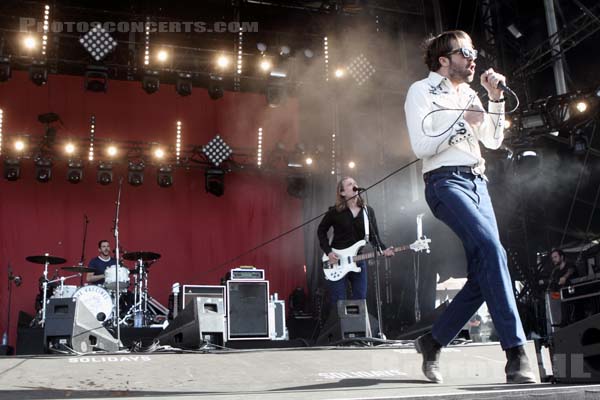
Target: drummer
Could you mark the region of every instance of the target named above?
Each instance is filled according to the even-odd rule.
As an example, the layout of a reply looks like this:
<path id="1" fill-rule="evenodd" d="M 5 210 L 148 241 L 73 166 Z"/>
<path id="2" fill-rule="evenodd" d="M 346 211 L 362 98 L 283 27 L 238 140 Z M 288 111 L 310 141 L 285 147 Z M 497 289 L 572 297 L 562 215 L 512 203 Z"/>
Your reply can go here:
<path id="1" fill-rule="evenodd" d="M 100 240 L 98 243 L 98 247 L 99 255 L 91 260 L 87 266 L 95 271 L 87 273 L 86 279 L 88 283 L 100 285 L 104 283 L 105 276 L 104 273 L 106 268 L 117 264 L 115 258 L 111 257 L 111 249 L 110 244 L 108 240 Z"/>

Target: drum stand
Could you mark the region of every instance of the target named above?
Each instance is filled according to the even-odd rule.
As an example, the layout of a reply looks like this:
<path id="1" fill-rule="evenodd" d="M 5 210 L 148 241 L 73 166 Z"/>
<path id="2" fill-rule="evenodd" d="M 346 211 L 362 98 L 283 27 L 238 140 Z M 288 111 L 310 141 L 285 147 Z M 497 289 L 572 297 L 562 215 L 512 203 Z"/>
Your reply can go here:
<path id="1" fill-rule="evenodd" d="M 148 294 L 147 292 L 148 274 L 142 259 L 136 260 L 137 272 L 134 279 L 135 283 L 134 296 L 134 304 L 124 318 L 124 320 L 128 317 L 133 316 L 134 322 L 134 327 L 141 327 L 147 325 Z"/>
<path id="2" fill-rule="evenodd" d="M 46 313 L 47 290 L 48 286 L 48 266 L 50 265 L 48 259 L 44 264 L 44 270 L 43 277 L 44 275 L 43 288 L 42 314 L 41 325 L 43 327 L 45 323 Z M 49 255 L 47 252 L 45 255 L 47 258 Z"/>

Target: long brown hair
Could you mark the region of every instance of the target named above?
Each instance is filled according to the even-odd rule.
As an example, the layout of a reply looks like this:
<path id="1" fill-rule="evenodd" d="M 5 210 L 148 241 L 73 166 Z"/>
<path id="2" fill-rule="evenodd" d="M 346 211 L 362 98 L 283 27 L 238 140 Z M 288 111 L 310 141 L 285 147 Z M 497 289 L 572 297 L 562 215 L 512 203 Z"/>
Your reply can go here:
<path id="1" fill-rule="evenodd" d="M 338 183 L 336 187 L 336 202 L 335 207 L 337 211 L 344 211 L 347 207 L 347 203 L 348 199 L 342 196 L 341 192 L 343 189 L 344 182 L 349 179 L 353 179 L 352 177 L 346 176 L 341 179 Z M 365 205 L 361 197 L 357 197 L 357 206 L 362 207 Z"/>

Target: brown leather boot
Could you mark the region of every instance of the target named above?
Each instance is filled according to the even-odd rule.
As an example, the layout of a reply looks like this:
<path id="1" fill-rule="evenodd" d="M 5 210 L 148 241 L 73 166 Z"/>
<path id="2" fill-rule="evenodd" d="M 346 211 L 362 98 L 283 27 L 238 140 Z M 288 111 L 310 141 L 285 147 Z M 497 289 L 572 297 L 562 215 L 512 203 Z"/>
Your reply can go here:
<path id="1" fill-rule="evenodd" d="M 434 339 L 430 332 L 415 339 L 415 347 L 418 353 L 422 354 L 423 359 L 422 370 L 425 376 L 431 381 L 435 383 L 443 383 L 443 378 L 439 369 L 439 360 L 442 346 Z"/>
<path id="2" fill-rule="evenodd" d="M 530 366 L 529 361 L 524 349 L 524 346 L 519 346 L 505 350 L 507 358 L 507 363 L 505 367 L 506 377 L 507 384 L 527 384 L 536 383 L 535 376 Z"/>

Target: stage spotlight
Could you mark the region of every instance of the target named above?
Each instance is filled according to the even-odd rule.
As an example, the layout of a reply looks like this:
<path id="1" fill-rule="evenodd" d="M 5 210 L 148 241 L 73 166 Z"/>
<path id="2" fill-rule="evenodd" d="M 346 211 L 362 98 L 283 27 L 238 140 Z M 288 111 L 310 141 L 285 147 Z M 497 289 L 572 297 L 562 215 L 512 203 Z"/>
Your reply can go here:
<path id="1" fill-rule="evenodd" d="M 10 59 L 7 57 L 0 57 L 0 82 L 4 82 L 11 78 L 11 70 Z"/>
<path id="2" fill-rule="evenodd" d="M 221 169 L 207 169 L 205 173 L 205 189 L 207 193 L 210 193 L 218 197 L 222 196 L 224 193 L 224 176 L 225 172 Z"/>
<path id="3" fill-rule="evenodd" d="M 267 45 L 264 43 L 261 42 L 257 43 L 257 49 L 262 53 L 264 53 L 267 49 Z"/>
<path id="4" fill-rule="evenodd" d="M 310 59 L 314 57 L 314 52 L 310 49 L 305 49 L 303 52 L 304 56 L 308 59 Z"/>
<path id="5" fill-rule="evenodd" d="M 52 172 L 51 167 L 52 169 L 52 161 L 48 158 L 38 157 L 35 160 L 35 173 L 36 179 L 40 182 L 45 183 L 51 180 Z"/>
<path id="6" fill-rule="evenodd" d="M 48 71 L 46 65 L 44 61 L 35 61 L 35 59 L 29 69 L 29 73 L 31 81 L 38 86 L 46 85 L 48 76 Z"/>
<path id="7" fill-rule="evenodd" d="M 158 51 L 156 57 L 159 62 L 163 63 L 167 61 L 169 57 L 169 53 L 166 50 L 162 49 Z"/>
<path id="8" fill-rule="evenodd" d="M 512 24 L 507 27 L 507 30 L 517 39 L 521 38 L 523 35 L 522 33 L 515 24 Z"/>
<path id="9" fill-rule="evenodd" d="M 337 68 L 334 73 L 336 78 L 341 78 L 345 76 L 345 70 L 342 68 Z"/>
<path id="10" fill-rule="evenodd" d="M 224 161 L 230 157 L 233 151 L 230 147 L 220 136 L 221 135 L 217 135 L 212 139 L 204 146 L 203 145 L 202 151 L 208 159 L 212 164 L 218 167 Z"/>
<path id="11" fill-rule="evenodd" d="M 219 69 L 225 69 L 229 66 L 230 62 L 230 57 L 229 57 L 225 55 L 219 55 L 216 60 L 216 64 Z"/>
<path id="12" fill-rule="evenodd" d="M 159 159 L 163 159 L 165 156 L 165 152 L 162 148 L 158 147 L 154 149 L 153 154 L 155 158 Z"/>
<path id="13" fill-rule="evenodd" d="M 510 129 L 512 125 L 511 120 L 507 119 L 505 119 L 504 124 L 504 128 L 506 129 Z"/>
<path id="14" fill-rule="evenodd" d="M 17 159 L 8 159 L 8 158 L 4 160 L 4 177 L 9 181 L 15 181 L 19 179 L 20 175 L 20 161 Z"/>
<path id="15" fill-rule="evenodd" d="M 311 157 L 307 157 L 305 160 L 305 164 L 310 166 L 311 165 L 313 164 L 313 159 Z"/>
<path id="16" fill-rule="evenodd" d="M 97 182 L 101 184 L 102 185 L 107 185 L 113 182 L 113 175 L 112 164 L 110 163 L 102 163 L 98 165 L 97 178 Z"/>
<path id="17" fill-rule="evenodd" d="M 280 56 L 285 57 L 289 56 L 291 52 L 290 46 L 284 45 L 280 47 L 280 53 L 279 51 Z"/>
<path id="18" fill-rule="evenodd" d="M 354 161 L 350 161 L 348 164 L 348 168 L 353 169 L 356 167 L 356 163 Z"/>
<path id="19" fill-rule="evenodd" d="M 306 193 L 306 179 L 302 176 L 290 176 L 286 178 L 287 182 L 287 190 L 288 194 L 294 197 L 299 198 L 303 198 Z"/>
<path id="20" fill-rule="evenodd" d="M 177 93 L 181 96 L 188 96 L 192 94 L 192 90 L 193 86 L 192 81 L 192 75 L 189 73 L 179 73 L 175 88 Z"/>
<path id="21" fill-rule="evenodd" d="M 260 62 L 259 66 L 262 71 L 267 72 L 271 70 L 272 66 L 271 62 L 267 59 L 263 58 Z"/>
<path id="22" fill-rule="evenodd" d="M 587 102 L 583 101 L 578 101 L 575 106 L 575 107 L 579 113 L 583 113 L 588 109 L 588 105 Z"/>
<path id="23" fill-rule="evenodd" d="M 23 43 L 24 47 L 28 50 L 32 50 L 36 48 L 38 44 L 38 42 L 36 38 L 33 36 L 29 35 L 25 37 L 24 36 Z"/>
<path id="24" fill-rule="evenodd" d="M 160 166 L 157 172 L 157 182 L 160 187 L 171 187 L 173 184 L 173 170 L 171 166 L 169 165 L 162 165 L 164 166 Z"/>
<path id="25" fill-rule="evenodd" d="M 223 78 L 220 76 L 211 74 L 209 83 L 208 90 L 209 97 L 213 100 L 217 100 L 223 97 L 224 93 L 224 91 L 222 85 Z"/>
<path id="26" fill-rule="evenodd" d="M 103 27 L 99 24 L 95 26 L 79 39 L 79 41 L 89 54 L 97 61 L 103 60 L 106 56 L 116 48 L 117 43 Z"/>
<path id="27" fill-rule="evenodd" d="M 117 147 L 113 145 L 111 145 L 107 147 L 106 151 L 107 155 L 111 157 L 115 157 L 117 155 L 118 151 Z"/>
<path id="28" fill-rule="evenodd" d="M 130 185 L 135 186 L 139 186 L 143 184 L 144 174 L 144 170 L 145 166 L 143 161 L 136 162 L 130 161 L 128 165 L 129 165 L 128 170 L 128 181 Z"/>
<path id="29" fill-rule="evenodd" d="M 65 146 L 65 152 L 69 155 L 75 154 L 74 153 L 76 149 L 74 144 L 72 143 L 67 143 Z"/>
<path id="30" fill-rule="evenodd" d="M 26 148 L 24 140 L 20 139 L 17 139 L 14 143 L 14 148 L 17 152 L 21 152 Z"/>
<path id="31" fill-rule="evenodd" d="M 68 162 L 67 180 L 71 183 L 75 184 L 80 182 L 83 178 L 83 162 L 80 160 L 73 160 Z"/>
<path id="32" fill-rule="evenodd" d="M 145 92 L 149 94 L 153 94 L 159 90 L 160 83 L 159 76 L 159 72 L 155 71 L 147 70 L 144 74 L 142 81 L 142 87 Z"/>
<path id="33" fill-rule="evenodd" d="M 108 68 L 101 66 L 95 66 L 91 65 L 86 68 L 84 79 L 84 89 L 89 91 L 96 92 L 106 92 L 108 84 Z"/>

